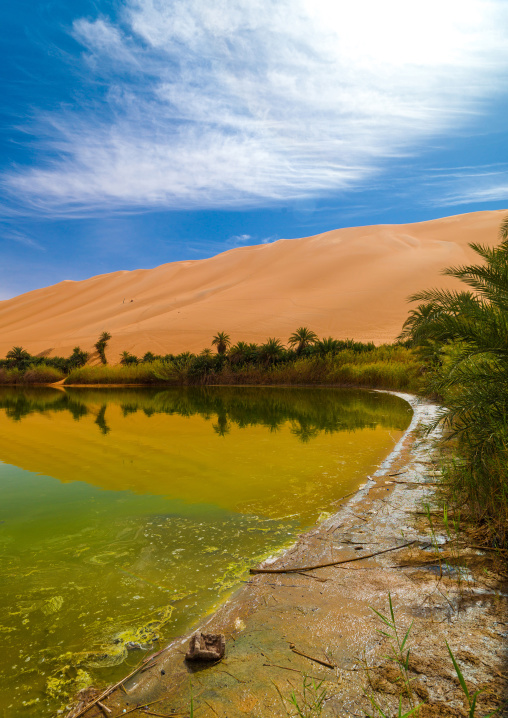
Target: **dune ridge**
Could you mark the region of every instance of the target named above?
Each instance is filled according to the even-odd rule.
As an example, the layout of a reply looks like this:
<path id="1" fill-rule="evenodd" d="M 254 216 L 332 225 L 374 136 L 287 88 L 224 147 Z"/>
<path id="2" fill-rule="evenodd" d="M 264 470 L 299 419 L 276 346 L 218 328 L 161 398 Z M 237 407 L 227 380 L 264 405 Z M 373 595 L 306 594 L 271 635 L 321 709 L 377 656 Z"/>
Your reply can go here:
<path id="1" fill-rule="evenodd" d="M 395 340 L 408 313 L 407 295 L 432 286 L 448 287 L 459 286 L 456 280 L 441 275 L 442 268 L 470 261 L 475 256 L 467 243 L 479 242 L 492 246 L 499 242 L 498 229 L 508 210 L 496 210 L 471 213 L 406 225 L 379 225 L 339 229 L 300 239 L 281 239 L 273 243 L 232 249 L 208 259 L 174 262 L 153 268 L 114 272 L 80 281 L 65 281 L 0 302 L 0 357 L 16 344 L 35 354 L 68 355 L 76 344 L 89 351 L 104 329 L 113 334 L 106 355 L 113 364 L 124 349 L 141 355 L 147 351 L 161 354 L 203 350 L 217 331 L 228 331 L 233 341 L 263 342 L 271 335 L 285 340 L 298 326 L 307 325 L 319 335 L 381 343 Z"/>

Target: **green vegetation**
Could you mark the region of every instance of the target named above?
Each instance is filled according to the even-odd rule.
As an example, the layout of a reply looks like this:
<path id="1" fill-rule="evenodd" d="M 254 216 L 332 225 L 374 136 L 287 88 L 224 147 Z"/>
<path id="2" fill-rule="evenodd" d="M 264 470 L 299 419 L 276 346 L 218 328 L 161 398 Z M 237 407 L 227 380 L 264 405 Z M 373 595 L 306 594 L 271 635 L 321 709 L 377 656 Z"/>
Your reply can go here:
<path id="1" fill-rule="evenodd" d="M 223 332 L 218 332 L 216 336 L 213 337 L 212 344 L 214 346 L 216 346 L 218 354 L 222 356 L 225 355 L 227 350 L 231 343 L 230 337 L 227 333 Z"/>
<path id="2" fill-rule="evenodd" d="M 339 340 L 329 337 L 319 340 L 314 332 L 305 327 L 300 327 L 289 337 L 287 348 L 277 337 L 270 337 L 261 345 L 240 341 L 232 347 L 229 335 L 225 332 L 218 332 L 210 342 L 217 350 L 215 354 L 207 347 L 198 354 L 189 353 L 157 355 L 147 351 L 141 359 L 128 351 L 122 353 L 119 365 L 107 365 L 105 350 L 111 335 L 107 332 L 102 333 L 95 345 L 102 363 L 97 366 L 87 364 L 90 355 L 76 346 L 69 358 L 31 356 L 23 347 L 12 347 L 5 360 L 0 360 L 0 384 L 51 383 L 67 376 L 66 384 L 103 385 L 120 384 L 187 386 L 218 385 L 324 385 L 392 389 L 419 392 L 422 386 L 421 373 L 422 361 L 417 354 L 402 343 L 381 346 L 349 340 Z M 48 366 L 56 370 L 58 374 L 47 371 Z"/>
<path id="3" fill-rule="evenodd" d="M 103 331 L 94 346 L 98 353 L 100 358 L 103 365 L 107 365 L 107 358 L 106 360 L 105 350 L 108 342 L 111 338 L 111 334 L 107 331 Z"/>
<path id="4" fill-rule="evenodd" d="M 36 365 L 31 364 L 23 371 L 15 367 L 11 369 L 0 368 L 0 384 L 9 385 L 44 384 L 54 383 L 62 380 L 66 375 L 57 368 L 43 363 Z"/>
<path id="5" fill-rule="evenodd" d="M 446 427 L 449 439 L 454 441 L 454 458 L 446 471 L 449 495 L 448 504 L 457 511 L 462 510 L 462 518 L 469 518 L 475 526 L 480 526 L 491 545 L 506 546 L 508 539 L 508 222 L 504 222 L 501 233 L 501 244 L 493 249 L 477 244 L 470 245 L 483 262 L 464 266 L 447 268 L 444 273 L 458 279 L 471 289 L 459 291 L 432 289 L 415 294 L 410 300 L 419 303 L 406 320 L 401 338 L 410 340 L 427 366 L 427 389 L 440 397 L 446 406 L 439 419 Z"/>
<path id="6" fill-rule="evenodd" d="M 304 349 L 315 344 L 318 340 L 317 334 L 305 327 L 299 327 L 289 338 L 288 343 L 291 348 L 296 347 L 297 354 L 300 355 Z"/>
<path id="7" fill-rule="evenodd" d="M 298 353 L 298 349 L 286 349 L 278 338 L 269 338 L 262 346 L 239 341 L 224 354 L 204 350 L 199 354 L 183 353 L 178 355 L 150 356 L 150 360 L 141 360 L 125 351 L 119 366 L 86 366 L 72 370 L 66 380 L 68 384 L 155 384 L 178 386 L 230 385 L 327 385 L 392 389 L 418 392 L 422 389 L 421 361 L 415 352 L 400 344 L 379 346 L 328 339 L 308 346 Z"/>

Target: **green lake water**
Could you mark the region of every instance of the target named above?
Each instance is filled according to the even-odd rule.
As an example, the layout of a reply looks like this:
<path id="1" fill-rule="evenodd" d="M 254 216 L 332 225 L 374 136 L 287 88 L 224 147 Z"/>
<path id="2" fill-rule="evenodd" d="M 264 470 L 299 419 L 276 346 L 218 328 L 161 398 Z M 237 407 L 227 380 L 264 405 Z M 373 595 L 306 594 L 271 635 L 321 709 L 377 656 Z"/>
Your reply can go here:
<path id="1" fill-rule="evenodd" d="M 189 630 L 247 578 L 247 568 L 292 543 L 298 534 L 335 510 L 334 501 L 358 487 L 389 453 L 411 421 L 411 408 L 395 396 L 359 390 L 260 388 L 156 389 L 25 389 L 0 388 L 0 643 L 0 717 L 49 717 L 62 710 L 75 691 L 93 682 L 102 686 L 129 672 L 146 654 Z"/>

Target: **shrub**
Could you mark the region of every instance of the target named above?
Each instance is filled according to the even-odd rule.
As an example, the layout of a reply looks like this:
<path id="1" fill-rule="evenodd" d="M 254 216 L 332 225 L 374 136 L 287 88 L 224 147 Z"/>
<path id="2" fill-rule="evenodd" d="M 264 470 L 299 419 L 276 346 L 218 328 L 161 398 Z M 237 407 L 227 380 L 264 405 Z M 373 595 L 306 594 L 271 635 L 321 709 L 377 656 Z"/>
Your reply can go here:
<path id="1" fill-rule="evenodd" d="M 31 366 L 23 373 L 22 382 L 28 384 L 48 384 L 60 381 L 65 377 L 64 373 L 57 368 L 43 364 L 35 366 Z"/>

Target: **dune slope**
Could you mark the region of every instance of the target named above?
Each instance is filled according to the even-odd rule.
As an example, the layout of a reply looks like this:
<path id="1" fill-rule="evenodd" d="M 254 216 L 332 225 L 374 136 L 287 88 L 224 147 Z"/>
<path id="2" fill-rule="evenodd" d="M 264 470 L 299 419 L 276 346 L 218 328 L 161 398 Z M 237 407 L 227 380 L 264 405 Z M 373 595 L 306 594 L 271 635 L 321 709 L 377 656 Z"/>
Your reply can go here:
<path id="1" fill-rule="evenodd" d="M 407 225 L 383 225 L 341 229 L 302 239 L 280 240 L 271 244 L 233 249 L 209 259 L 169 263 L 155 268 L 116 272 L 77 282 L 66 281 L 0 302 L 0 357 L 16 344 L 33 353 L 69 354 L 76 344 L 89 351 L 103 329 L 112 334 L 107 357 L 114 363 L 123 349 L 137 354 L 198 351 L 209 345 L 216 331 L 228 331 L 234 343 L 239 340 L 262 342 L 271 335 L 286 341 L 290 333 L 303 324 L 322 335 L 381 343 L 395 339 L 408 312 L 407 295 L 430 286 L 459 286 L 455 280 L 440 275 L 444 267 L 469 261 L 475 256 L 467 244 L 474 241 L 492 246 L 498 242 L 498 229 L 507 212 L 503 210 L 472 213 Z"/>

